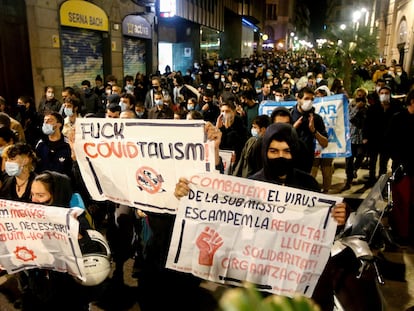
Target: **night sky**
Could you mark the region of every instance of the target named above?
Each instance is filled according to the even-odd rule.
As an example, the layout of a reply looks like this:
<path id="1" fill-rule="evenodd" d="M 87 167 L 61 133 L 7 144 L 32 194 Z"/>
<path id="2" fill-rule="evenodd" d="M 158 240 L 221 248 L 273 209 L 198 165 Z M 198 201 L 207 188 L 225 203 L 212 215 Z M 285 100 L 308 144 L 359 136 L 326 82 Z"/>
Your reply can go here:
<path id="1" fill-rule="evenodd" d="M 323 31 L 323 27 L 325 18 L 326 6 L 326 1 L 330 1 L 328 0 L 303 0 L 308 7 L 310 11 L 311 21 L 310 27 L 310 31 L 314 33 L 315 38 Z"/>

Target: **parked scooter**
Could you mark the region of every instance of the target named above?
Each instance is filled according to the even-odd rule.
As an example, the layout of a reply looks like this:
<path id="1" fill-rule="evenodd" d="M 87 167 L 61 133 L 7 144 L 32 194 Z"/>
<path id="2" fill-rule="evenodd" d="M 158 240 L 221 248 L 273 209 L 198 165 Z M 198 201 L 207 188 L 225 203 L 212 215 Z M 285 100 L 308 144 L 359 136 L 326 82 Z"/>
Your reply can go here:
<path id="1" fill-rule="evenodd" d="M 383 223 L 384 217 L 388 215 L 393 206 L 391 187 L 399 174 L 403 171 L 401 167 L 391 176 L 385 174 L 380 177 L 367 196 L 359 206 L 355 212 L 351 213 L 343 229 L 336 237 L 331 253 L 334 266 L 333 274 L 336 310 L 356 311 L 363 310 L 377 311 L 385 310 L 384 301 L 379 288 L 384 282 L 379 263 L 385 260 L 381 253 L 387 245 L 396 246 L 388 229 Z"/>

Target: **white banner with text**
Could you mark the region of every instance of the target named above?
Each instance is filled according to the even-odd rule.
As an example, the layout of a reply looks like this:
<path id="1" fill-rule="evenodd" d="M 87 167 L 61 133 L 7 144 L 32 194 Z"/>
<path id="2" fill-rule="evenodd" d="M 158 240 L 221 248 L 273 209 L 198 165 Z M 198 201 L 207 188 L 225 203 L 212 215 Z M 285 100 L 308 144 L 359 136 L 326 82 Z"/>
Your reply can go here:
<path id="1" fill-rule="evenodd" d="M 78 208 L 65 208 L 13 201 L 4 200 L 0 200 L 0 266 L 10 274 L 24 270 L 36 268 L 49 269 L 61 272 L 67 272 L 81 279 L 84 279 L 85 274 L 82 256 L 78 241 L 79 221 L 75 218 L 84 211 Z"/>
<path id="2" fill-rule="evenodd" d="M 175 214 L 179 202 L 173 195 L 177 179 L 184 174 L 191 174 L 215 170 L 214 144 L 207 141 L 204 129 L 205 121 L 173 120 L 152 120 L 93 118 L 83 118 L 76 121 L 75 152 L 83 179 L 93 199 L 99 201 L 107 200 L 153 212 Z"/>
<path id="3" fill-rule="evenodd" d="M 330 196 L 319 193 L 225 175 L 206 173 L 191 176 L 191 190 L 188 196 L 181 198 L 175 224 L 166 267 L 171 269 L 193 274 L 198 277 L 219 283 L 243 286 L 244 281 L 255 284 L 258 289 L 272 293 L 290 296 L 299 293 L 310 297 L 329 257 L 337 226 L 336 222 L 331 216 L 331 208 L 344 198 Z"/>

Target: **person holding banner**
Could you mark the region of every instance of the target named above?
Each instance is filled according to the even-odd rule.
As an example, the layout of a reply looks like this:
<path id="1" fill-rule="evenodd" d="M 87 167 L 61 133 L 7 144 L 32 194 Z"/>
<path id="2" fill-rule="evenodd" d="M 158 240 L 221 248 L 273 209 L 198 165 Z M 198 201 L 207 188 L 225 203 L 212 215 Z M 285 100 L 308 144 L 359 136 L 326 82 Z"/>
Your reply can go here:
<path id="1" fill-rule="evenodd" d="M 262 148 L 263 164 L 263 169 L 248 178 L 257 180 L 300 189 L 319 192 L 319 186 L 316 180 L 309 174 L 295 168 L 294 164 L 299 152 L 299 138 L 294 128 L 290 124 L 282 123 L 276 123 L 270 125 L 266 130 L 263 140 Z M 333 310 L 333 282 L 331 277 L 332 267 L 329 260 L 328 263 L 321 275 L 315 289 L 312 297 L 322 310 L 329 311 Z M 332 209 L 331 215 L 339 225 L 344 225 L 347 217 L 347 208 L 345 203 L 338 203 Z M 176 185 L 175 192 L 175 196 L 178 198 L 188 195 L 190 191 L 190 182 L 185 178 L 181 177 Z"/>
<path id="2" fill-rule="evenodd" d="M 146 212 L 149 225 L 151 229 L 152 233 L 145 246 L 145 255 L 138 285 L 138 300 L 141 311 L 163 310 L 167 308 L 171 310 L 200 310 L 202 306 L 201 297 L 199 285 L 202 280 L 190 274 L 175 271 L 165 268 L 169 248 L 175 219 L 175 215 L 165 213 L 163 214 L 151 212 Z M 223 173 L 224 169 L 219 154 L 219 147 L 222 135 L 222 132 L 211 123 L 207 122 L 205 126 L 206 139 L 214 141 L 215 145 L 215 159 L 216 169 Z"/>
<path id="3" fill-rule="evenodd" d="M 314 91 L 308 87 L 304 87 L 297 93 L 297 103 L 291 110 L 293 126 L 296 130 L 299 137 L 305 144 L 307 148 L 306 153 L 307 158 L 306 163 L 313 163 L 316 142 L 318 142 L 323 149 L 328 146 L 328 136 L 324 122 L 321 116 L 315 112 L 313 105 L 313 101 L 315 97 Z M 305 172 L 311 172 L 312 167 L 311 165 Z"/>
<path id="4" fill-rule="evenodd" d="M 34 311 L 43 310 L 65 310 L 69 311 L 78 310 L 88 310 L 88 302 L 81 285 L 70 274 L 44 269 L 29 269 L 21 272 L 19 276 L 22 288 L 22 311 L 32 310 Z M 45 171 L 35 177 L 31 186 L 31 201 L 36 203 L 61 207 L 69 207 L 73 192 L 72 193 L 71 181 L 66 175 L 51 171 Z M 87 228 L 81 225 L 80 232 Z"/>

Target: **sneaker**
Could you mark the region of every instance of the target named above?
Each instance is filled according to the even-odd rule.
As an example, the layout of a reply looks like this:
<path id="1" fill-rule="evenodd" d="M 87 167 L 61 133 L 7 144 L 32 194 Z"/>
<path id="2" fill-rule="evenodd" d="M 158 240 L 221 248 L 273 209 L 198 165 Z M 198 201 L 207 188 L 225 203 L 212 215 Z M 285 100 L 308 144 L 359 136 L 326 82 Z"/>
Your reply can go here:
<path id="1" fill-rule="evenodd" d="M 356 179 L 357 179 L 358 175 L 357 177 L 357 172 L 355 169 L 353 172 L 353 178 Z"/>

